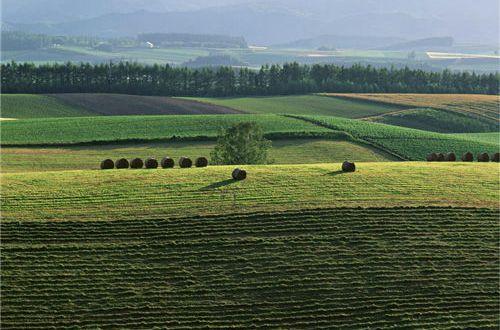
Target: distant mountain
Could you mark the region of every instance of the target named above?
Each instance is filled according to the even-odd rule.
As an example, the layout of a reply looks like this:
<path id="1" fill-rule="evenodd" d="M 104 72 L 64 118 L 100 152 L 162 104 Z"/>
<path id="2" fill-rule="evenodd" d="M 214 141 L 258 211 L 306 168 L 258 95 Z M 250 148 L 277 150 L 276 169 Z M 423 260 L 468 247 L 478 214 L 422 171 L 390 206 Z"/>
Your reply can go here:
<path id="1" fill-rule="evenodd" d="M 454 45 L 454 39 L 451 37 L 439 37 L 435 38 L 428 38 L 422 39 L 406 42 L 398 43 L 385 47 L 379 48 L 383 50 L 406 51 L 414 51 L 421 50 L 425 51 L 436 50 L 446 50 L 450 48 Z"/>
<path id="2" fill-rule="evenodd" d="M 2 0 L 3 21 L 18 29 L 51 34 L 90 35 L 108 37 L 135 36 L 141 33 L 201 33 L 243 36 L 251 43 L 264 44 L 277 44 L 324 35 L 386 37 L 410 40 L 432 37 L 451 36 L 460 42 L 498 43 L 500 35 L 498 26 L 499 16 L 499 0 L 424 0 L 412 1 L 390 0 L 187 0 L 88 0 L 84 1 L 64 0 Z"/>

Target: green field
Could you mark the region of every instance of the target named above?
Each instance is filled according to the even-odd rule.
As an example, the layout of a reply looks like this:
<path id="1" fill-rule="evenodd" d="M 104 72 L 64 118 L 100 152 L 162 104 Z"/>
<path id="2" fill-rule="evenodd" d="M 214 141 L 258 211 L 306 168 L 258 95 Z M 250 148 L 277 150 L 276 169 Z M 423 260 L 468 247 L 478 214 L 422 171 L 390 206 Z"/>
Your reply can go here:
<path id="1" fill-rule="evenodd" d="M 42 172 L 28 173 L 2 174 L 2 216 L 5 221 L 75 220 L 86 221 L 133 220 L 229 213 L 270 212 L 285 210 L 301 210 L 323 207 L 387 207 L 420 206 L 498 207 L 499 192 L 499 166 L 495 163 L 446 163 L 390 162 L 386 163 L 359 163 L 357 173 L 344 174 L 340 171 L 340 164 L 248 166 L 249 178 L 242 183 L 230 180 L 233 167 L 221 166 L 202 169 L 147 170 Z"/>
<path id="2" fill-rule="evenodd" d="M 213 217 L 198 217 L 167 220 L 88 222 L 74 221 L 52 222 L 3 222 L 1 226 L 2 256 L 2 329 L 101 328 L 137 329 L 142 328 L 292 328 L 453 328 L 496 329 L 499 325 L 498 264 L 499 211 L 489 210 L 445 208 L 390 209 L 335 209 Z"/>
<path id="3" fill-rule="evenodd" d="M 360 118 L 379 115 L 384 113 L 397 111 L 407 108 L 398 106 L 374 104 L 369 102 L 352 100 L 348 100 L 340 98 L 328 97 L 316 95 L 299 95 L 297 96 L 250 97 L 242 98 L 186 98 L 189 99 L 227 107 L 251 113 L 262 114 L 282 114 L 305 115 L 328 115 L 349 118 Z"/>
<path id="4" fill-rule="evenodd" d="M 54 144 L 58 145 L 84 143 L 178 139 L 192 139 L 205 140 L 209 138 L 215 138 L 221 130 L 237 122 L 250 121 L 261 124 L 266 134 L 306 136 L 330 132 L 332 131 L 301 120 L 270 115 L 181 115 L 179 116 L 124 116 L 102 117 L 57 118 L 9 121 L 2 124 L 1 141 L 3 146 L 14 145 L 49 145 Z"/>
<path id="5" fill-rule="evenodd" d="M 102 159 L 111 158 L 115 160 L 122 157 L 130 159 L 140 157 L 144 159 L 148 157 L 155 157 L 159 159 L 168 156 L 176 160 L 183 156 L 187 156 L 194 160 L 198 157 L 203 156 L 210 159 L 210 154 L 214 147 L 214 142 L 206 141 L 192 141 L 188 142 L 172 142 L 112 145 L 76 146 L 44 148 L 18 148 L 12 147 L 2 148 L 2 156 L 0 160 L 0 166 L 1 172 L 28 172 L 97 169 Z M 357 162 L 367 162 L 395 160 L 391 155 L 379 151 L 366 145 L 361 145 L 353 142 L 338 140 L 314 139 L 287 139 L 273 141 L 271 150 L 269 152 L 269 161 L 274 164 L 298 164 L 331 163 L 341 162 L 347 159 Z"/>
<path id="6" fill-rule="evenodd" d="M 70 106 L 52 97 L 43 95 L 21 94 L 0 94 L 1 114 L 1 118 L 36 118 L 59 117 L 79 117 L 92 115 L 92 113 L 83 109 Z"/>
<path id="7" fill-rule="evenodd" d="M 475 140 L 481 142 L 496 144 L 500 144 L 500 132 L 496 132 L 492 133 L 478 133 L 458 134 L 453 134 L 453 136 L 464 138 L 471 140 Z"/>
<path id="8" fill-rule="evenodd" d="M 311 122 L 319 124 L 337 131 L 341 131 L 350 134 L 356 138 L 369 142 L 381 149 L 395 154 L 410 160 L 424 160 L 429 153 L 436 152 L 454 152 L 460 155 L 469 151 L 475 154 L 482 152 L 494 153 L 499 151 L 499 143 L 493 143 L 481 142 L 474 139 L 468 139 L 467 137 L 442 134 L 395 126 L 341 118 L 328 116 L 301 116 L 299 117 Z"/>
<path id="9" fill-rule="evenodd" d="M 444 133 L 457 133 L 461 132 L 465 133 L 476 132 L 489 132 L 498 131 L 499 127 L 498 124 L 475 117 L 469 116 L 459 113 L 430 109 L 421 108 L 415 109 L 405 110 L 373 117 L 367 118 L 369 121 L 405 127 L 430 131 Z"/>

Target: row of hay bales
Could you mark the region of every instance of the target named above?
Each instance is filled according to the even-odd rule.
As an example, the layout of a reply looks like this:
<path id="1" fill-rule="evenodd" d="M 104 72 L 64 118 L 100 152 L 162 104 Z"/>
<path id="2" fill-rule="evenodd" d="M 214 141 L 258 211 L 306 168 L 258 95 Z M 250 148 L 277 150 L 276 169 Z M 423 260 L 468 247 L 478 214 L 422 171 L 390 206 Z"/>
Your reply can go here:
<path id="1" fill-rule="evenodd" d="M 427 156 L 427 161 L 432 162 L 453 162 L 457 161 L 457 157 L 455 153 L 451 152 L 452 153 L 432 153 Z M 481 153 L 477 155 L 477 162 L 489 162 L 490 160 L 493 162 L 500 162 L 500 153 L 496 153 L 491 155 L 491 156 L 487 153 Z M 471 152 L 467 152 L 462 155 L 461 160 L 464 162 L 474 162 L 474 156 Z"/>
<path id="2" fill-rule="evenodd" d="M 156 169 L 161 166 L 162 168 L 166 169 L 175 167 L 175 161 L 169 157 L 165 157 L 159 162 L 154 158 L 148 158 L 144 161 L 140 158 L 135 158 L 130 161 L 125 158 L 118 159 L 115 163 L 112 159 L 106 159 L 101 162 L 100 167 L 102 170 L 117 169 L 140 169 L 144 168 L 149 169 Z M 189 168 L 193 167 L 193 162 L 190 158 L 186 157 L 181 157 L 178 163 L 180 168 Z M 209 163 L 207 158 L 203 157 L 200 157 L 195 160 L 194 165 L 196 167 L 202 168 L 203 167 L 207 167 Z"/>

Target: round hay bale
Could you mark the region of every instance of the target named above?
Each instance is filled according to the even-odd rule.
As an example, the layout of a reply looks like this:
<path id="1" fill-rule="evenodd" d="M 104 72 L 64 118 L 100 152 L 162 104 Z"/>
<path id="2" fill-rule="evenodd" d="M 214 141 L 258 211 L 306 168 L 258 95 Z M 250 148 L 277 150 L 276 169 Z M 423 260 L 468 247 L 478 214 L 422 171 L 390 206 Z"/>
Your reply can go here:
<path id="1" fill-rule="evenodd" d="M 145 165 L 146 169 L 157 169 L 159 165 L 158 161 L 154 158 L 149 158 L 145 161 Z"/>
<path id="2" fill-rule="evenodd" d="M 244 170 L 237 168 L 232 172 L 232 178 L 235 180 L 241 181 L 246 179 L 247 177 L 247 172 Z"/>
<path id="3" fill-rule="evenodd" d="M 500 153 L 494 153 L 496 154 L 492 154 L 491 161 L 494 162 L 500 162 Z"/>
<path id="4" fill-rule="evenodd" d="M 100 167 L 102 170 L 106 170 L 113 169 L 114 167 L 114 161 L 110 159 L 106 159 L 101 162 Z"/>
<path id="5" fill-rule="evenodd" d="M 490 157 L 488 153 L 482 153 L 478 154 L 477 158 L 478 162 L 488 162 L 490 161 Z"/>
<path id="6" fill-rule="evenodd" d="M 191 159 L 186 157 L 181 157 L 179 161 L 179 166 L 182 168 L 190 168 L 192 167 L 193 163 Z"/>
<path id="7" fill-rule="evenodd" d="M 196 159 L 195 164 L 196 167 L 207 167 L 208 165 L 208 159 L 204 157 L 200 157 Z"/>
<path id="8" fill-rule="evenodd" d="M 162 159 L 161 164 L 162 168 L 174 168 L 175 164 L 174 160 L 169 157 L 166 157 Z"/>
<path id="9" fill-rule="evenodd" d="M 122 159 L 117 160 L 115 164 L 116 168 L 119 169 L 128 169 L 130 166 L 130 164 L 128 160 L 124 158 L 120 158 Z"/>
<path id="10" fill-rule="evenodd" d="M 446 161 L 451 162 L 455 162 L 457 159 L 456 154 L 452 152 L 447 154 L 446 155 Z"/>
<path id="11" fill-rule="evenodd" d="M 433 162 L 437 161 L 438 155 L 436 153 L 432 153 L 426 156 L 428 157 L 426 158 L 428 162 Z"/>
<path id="12" fill-rule="evenodd" d="M 473 154 L 470 152 L 465 152 L 467 153 L 463 154 L 462 159 L 463 162 L 472 162 L 474 159 Z"/>
<path id="13" fill-rule="evenodd" d="M 134 158 L 130 163 L 130 167 L 133 169 L 142 169 L 144 165 L 144 164 L 143 160 L 139 158 Z"/>
<path id="14" fill-rule="evenodd" d="M 446 157 L 443 153 L 439 153 L 438 155 L 437 153 L 437 160 L 438 162 L 442 162 L 445 161 Z"/>
<path id="15" fill-rule="evenodd" d="M 350 163 L 352 162 L 345 161 L 342 165 L 342 171 L 345 172 L 354 172 L 356 171 L 356 167 L 355 163 Z"/>

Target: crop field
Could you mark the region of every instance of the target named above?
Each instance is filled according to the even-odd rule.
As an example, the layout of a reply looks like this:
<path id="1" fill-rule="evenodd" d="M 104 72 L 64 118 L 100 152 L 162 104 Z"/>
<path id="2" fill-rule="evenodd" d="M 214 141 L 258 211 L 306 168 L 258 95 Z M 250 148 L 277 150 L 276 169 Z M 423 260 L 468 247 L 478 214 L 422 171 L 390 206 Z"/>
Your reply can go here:
<path id="1" fill-rule="evenodd" d="M 296 96 L 251 97 L 241 98 L 187 98 L 189 99 L 208 103 L 235 109 L 246 112 L 260 114 L 280 114 L 303 115 L 328 115 L 349 118 L 361 118 L 371 116 L 375 116 L 390 112 L 398 111 L 407 108 L 396 105 L 389 105 L 377 104 L 361 101 L 315 95 L 300 95 Z"/>
<path id="2" fill-rule="evenodd" d="M 331 130 L 297 119 L 281 117 L 276 115 L 184 115 L 179 116 L 128 116 L 65 118 L 32 119 L 4 122 L 1 127 L 2 146 L 15 145 L 57 145 L 100 142 L 136 141 L 175 139 L 198 139 L 215 138 L 222 129 L 239 122 L 250 121 L 260 124 L 267 134 L 305 136 L 319 134 L 331 134 Z"/>
<path id="3" fill-rule="evenodd" d="M 2 203 L 1 208 L 3 221 L 75 220 L 79 221 L 153 219 L 157 218 L 232 213 L 271 212 L 285 210 L 303 210 L 312 208 L 347 207 L 457 206 L 462 207 L 483 207 L 498 208 L 499 192 L 499 167 L 497 163 L 449 163 L 390 162 L 386 163 L 359 163 L 357 173 L 345 174 L 340 171 L 340 164 L 246 166 L 250 176 L 243 182 L 231 181 L 231 172 L 235 167 L 219 166 L 202 169 L 83 171 L 20 173 L 2 174 Z"/>
<path id="4" fill-rule="evenodd" d="M 381 149 L 409 160 L 424 160 L 427 154 L 434 152 L 454 152 L 460 155 L 466 152 L 471 152 L 475 154 L 482 152 L 492 153 L 497 152 L 500 148 L 498 143 L 490 143 L 478 141 L 477 139 L 468 139 L 467 137 L 436 133 L 413 129 L 389 125 L 347 119 L 328 116 L 301 116 L 300 118 L 328 127 L 336 131 L 341 131 L 350 134 L 356 138 L 369 142 Z"/>
<path id="5" fill-rule="evenodd" d="M 0 94 L 1 114 L 1 118 L 35 118 L 58 117 L 79 117 L 92 115 L 92 113 L 80 107 L 71 106 L 64 103 L 51 96 L 24 94 Z"/>
<path id="6" fill-rule="evenodd" d="M 499 96 L 491 95 L 471 95 L 449 94 L 327 94 L 329 95 L 354 100 L 363 100 L 376 102 L 384 104 L 388 104 L 416 108 L 430 108 L 451 111 L 481 118 L 497 124 L 500 117 L 500 100 Z"/>
<path id="7" fill-rule="evenodd" d="M 455 136 L 472 140 L 481 141 L 479 142 L 493 143 L 500 144 L 500 132 L 494 132 L 492 133 L 478 133 L 458 134 L 452 134 Z"/>
<path id="8" fill-rule="evenodd" d="M 210 159 L 210 154 L 215 145 L 213 141 L 192 141 L 188 142 L 160 142 L 132 144 L 81 146 L 26 148 L 18 148 L 6 147 L 2 148 L 2 156 L 0 160 L 0 168 L 2 173 L 13 172 L 24 172 L 98 169 L 100 160 L 108 158 L 117 159 L 123 157 L 130 159 L 137 157 L 145 158 L 154 156 L 159 159 L 168 156 L 176 160 L 183 156 L 189 157 L 194 160 L 198 157 L 203 156 Z M 269 152 L 270 162 L 274 164 L 302 164 L 325 163 L 338 163 L 347 159 L 358 162 L 370 162 L 396 160 L 391 155 L 381 152 L 374 148 L 349 141 L 337 140 L 318 139 L 288 139 L 272 141 L 272 147 Z"/>
<path id="9" fill-rule="evenodd" d="M 499 125 L 492 122 L 469 116 L 460 113 L 431 109 L 419 108 L 415 109 L 404 110 L 372 117 L 365 119 L 370 121 L 399 126 L 424 130 L 443 133 L 491 132 L 499 130 Z"/>
<path id="10" fill-rule="evenodd" d="M 164 220 L 93 222 L 70 221 L 56 222 L 3 222 L 1 226 L 2 252 L 2 329 L 97 328 L 197 328 L 264 327 L 313 328 L 323 326 L 345 328 L 497 328 L 499 324 L 498 264 L 499 212 L 491 210 L 446 208 L 410 208 L 406 209 L 333 209 Z"/>

